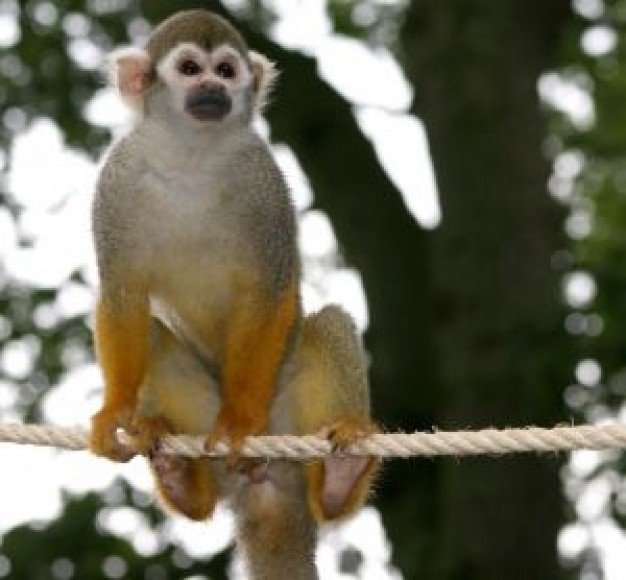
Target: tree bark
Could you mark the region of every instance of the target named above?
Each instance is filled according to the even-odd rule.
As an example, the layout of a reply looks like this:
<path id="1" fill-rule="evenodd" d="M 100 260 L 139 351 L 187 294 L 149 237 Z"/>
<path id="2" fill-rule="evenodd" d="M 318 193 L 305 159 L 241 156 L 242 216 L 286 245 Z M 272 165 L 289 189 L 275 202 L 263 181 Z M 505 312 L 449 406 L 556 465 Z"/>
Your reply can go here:
<path id="1" fill-rule="evenodd" d="M 560 369 L 567 368 L 562 349 L 564 341 L 557 274 L 550 264 L 555 252 L 562 247 L 562 212 L 547 194 L 546 184 L 550 168 L 541 148 L 547 132 L 536 89 L 538 77 L 551 62 L 557 37 L 570 8 L 567 0 L 501 2 L 418 0 L 409 6 L 400 41 L 404 67 L 417 92 L 413 111 L 424 120 L 435 167 L 443 219 L 433 241 L 430 260 L 434 274 L 438 373 L 441 382 L 439 427 L 458 428 L 552 423 L 562 418 L 561 390 L 566 380 Z M 444 482 L 438 500 L 442 508 L 441 536 L 435 574 L 423 578 L 495 580 L 559 577 L 555 540 L 561 519 L 559 463 L 553 458 L 522 457 L 444 462 Z"/>

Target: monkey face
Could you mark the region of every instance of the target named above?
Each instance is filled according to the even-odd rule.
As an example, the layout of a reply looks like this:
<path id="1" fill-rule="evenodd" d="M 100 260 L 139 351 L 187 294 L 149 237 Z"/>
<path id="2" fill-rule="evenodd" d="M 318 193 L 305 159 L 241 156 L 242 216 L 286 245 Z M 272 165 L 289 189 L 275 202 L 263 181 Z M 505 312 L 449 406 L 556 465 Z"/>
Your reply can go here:
<path id="1" fill-rule="evenodd" d="M 147 117 L 162 124 L 189 124 L 198 129 L 235 122 L 247 125 L 255 111 L 261 111 L 276 76 L 273 64 L 260 54 L 248 50 L 243 40 L 227 22 L 204 10 L 179 12 L 159 26 L 150 37 L 146 48 L 129 48 L 115 51 L 109 59 L 109 80 L 118 88 L 123 99 L 137 114 L 138 122 Z"/>
<path id="2" fill-rule="evenodd" d="M 222 45 L 210 51 L 191 43 L 181 43 L 172 49 L 157 66 L 157 74 L 170 92 L 175 110 L 194 122 L 205 125 L 223 122 L 230 117 L 249 117 L 251 113 L 250 96 L 253 83 L 253 74 L 248 63 L 237 50 L 228 45 Z"/>

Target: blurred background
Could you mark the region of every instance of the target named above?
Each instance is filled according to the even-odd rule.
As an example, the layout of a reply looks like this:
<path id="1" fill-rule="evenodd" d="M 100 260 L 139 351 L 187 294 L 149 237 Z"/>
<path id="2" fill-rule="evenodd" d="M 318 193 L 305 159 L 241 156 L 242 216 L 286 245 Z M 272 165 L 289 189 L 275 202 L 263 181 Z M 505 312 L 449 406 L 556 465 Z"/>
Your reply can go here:
<path id="1" fill-rule="evenodd" d="M 258 127 L 270 141 L 290 185 L 301 221 L 300 237 L 305 273 L 302 294 L 307 310 L 338 301 L 355 315 L 369 353 L 374 414 L 388 430 L 459 429 L 623 420 L 626 389 L 626 183 L 626 0 L 295 0 L 151 1 L 121 0 L 0 0 L 0 420 L 85 426 L 99 404 L 102 381 L 93 359 L 90 314 L 96 289 L 89 212 L 98 165 L 110 140 L 125 129 L 129 118 L 100 74 L 106 52 L 120 45 L 142 42 L 153 26 L 177 8 L 208 7 L 233 20 L 253 47 L 277 62 L 282 73 L 272 104 Z M 372 506 L 342 528 L 324 531 L 318 557 L 323 579 L 509 580 L 626 578 L 626 461 L 620 452 L 579 452 L 568 455 L 389 461 Z M 122 467 L 81 454 L 3 445 L 0 449 L 0 578 L 30 579 L 113 578 L 162 579 L 243 578 L 240 563 L 231 557 L 231 520 L 224 509 L 207 525 L 164 517 L 153 503 L 149 474 L 140 459 Z"/>

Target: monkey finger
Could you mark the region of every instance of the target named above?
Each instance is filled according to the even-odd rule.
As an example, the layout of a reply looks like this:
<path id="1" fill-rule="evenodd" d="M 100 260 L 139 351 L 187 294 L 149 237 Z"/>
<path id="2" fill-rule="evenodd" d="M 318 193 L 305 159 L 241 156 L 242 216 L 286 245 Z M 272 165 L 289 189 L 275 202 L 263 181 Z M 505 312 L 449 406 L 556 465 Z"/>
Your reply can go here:
<path id="1" fill-rule="evenodd" d="M 213 431 L 205 437 L 204 444 L 204 450 L 210 453 L 216 451 L 218 444 L 228 445 L 228 438 L 226 434 L 222 432 Z"/>
<path id="2" fill-rule="evenodd" d="M 247 471 L 246 464 L 246 459 L 242 457 L 242 451 L 245 440 L 245 436 L 241 436 L 229 435 L 220 430 L 219 432 L 214 432 L 205 437 L 204 448 L 207 452 L 214 452 L 220 442 L 221 443 L 229 446 L 229 452 L 225 459 L 227 469 L 232 472 L 243 472 Z"/>
<path id="3" fill-rule="evenodd" d="M 164 418 L 160 416 L 140 416 L 134 418 L 128 432 L 132 439 L 133 445 L 137 453 L 146 456 L 158 453 L 159 449 L 160 441 L 163 435 L 171 434 L 173 431 L 168 421 Z"/>
<path id="4" fill-rule="evenodd" d="M 229 471 L 233 471 L 244 472 L 248 470 L 248 460 L 242 456 L 242 452 L 245 441 L 245 436 L 240 434 L 233 435 L 229 438 L 230 446 L 230 451 L 228 456 L 226 459 L 226 466 Z"/>
<path id="5" fill-rule="evenodd" d="M 127 426 L 127 413 L 121 410 L 112 410 L 104 407 L 101 411 L 92 417 L 92 425 L 90 441 L 90 449 L 96 454 L 110 459 L 114 461 L 123 462 L 129 461 L 136 453 L 130 446 L 121 442 L 118 437 L 118 430 Z"/>
<path id="6" fill-rule="evenodd" d="M 232 408 L 227 407 L 222 409 L 217 419 L 212 432 L 205 440 L 205 449 L 208 451 L 214 451 L 218 442 L 226 443 L 230 446 L 229 454 L 226 460 L 226 464 L 229 470 L 233 471 L 237 470 L 238 463 L 242 458 L 242 453 L 247 436 L 257 434 L 264 431 L 263 424 L 259 424 L 249 417 L 241 416 L 234 412 Z"/>
<path id="7" fill-rule="evenodd" d="M 132 447 L 120 442 L 117 436 L 117 428 L 104 433 L 100 432 L 92 433 L 90 444 L 91 451 L 96 454 L 118 462 L 127 462 L 135 456 L 136 452 Z"/>

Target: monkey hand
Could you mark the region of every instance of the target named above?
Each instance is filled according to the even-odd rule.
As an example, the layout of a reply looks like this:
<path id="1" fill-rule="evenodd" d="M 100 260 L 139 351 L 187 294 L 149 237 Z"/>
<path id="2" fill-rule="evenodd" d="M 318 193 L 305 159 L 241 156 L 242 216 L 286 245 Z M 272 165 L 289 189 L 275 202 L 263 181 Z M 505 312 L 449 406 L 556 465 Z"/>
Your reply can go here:
<path id="1" fill-rule="evenodd" d="M 167 435 L 173 433 L 171 426 L 167 420 L 160 416 L 137 416 L 134 417 L 128 430 L 133 442 L 133 447 L 137 453 L 146 456 L 152 456 L 158 452 L 160 440 L 163 435 Z"/>
<path id="2" fill-rule="evenodd" d="M 128 430 L 131 424 L 134 410 L 131 406 L 121 406 L 105 405 L 101 410 L 92 417 L 91 424 L 90 448 L 95 454 L 106 457 L 112 460 L 120 462 L 125 462 L 131 459 L 136 453 L 133 448 L 120 442 L 117 436 L 118 429 L 123 429 Z"/>
<path id="3" fill-rule="evenodd" d="M 241 461 L 241 453 L 247 436 L 254 436 L 265 432 L 267 428 L 267 418 L 253 409 L 242 409 L 233 405 L 226 404 L 221 408 L 212 431 L 205 440 L 205 449 L 213 452 L 218 442 L 228 442 L 230 446 L 230 454 L 227 460 L 227 466 L 231 469 L 237 468 Z"/>

